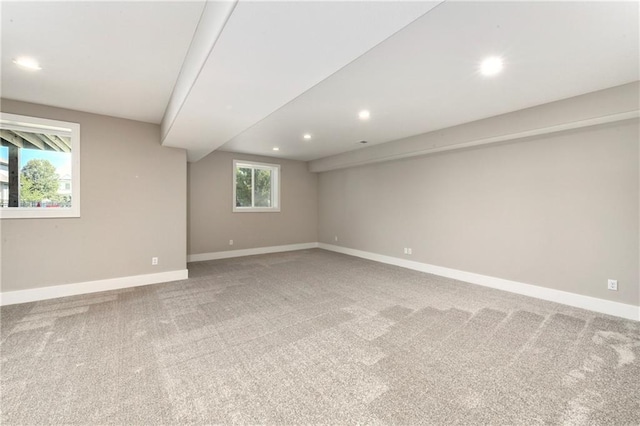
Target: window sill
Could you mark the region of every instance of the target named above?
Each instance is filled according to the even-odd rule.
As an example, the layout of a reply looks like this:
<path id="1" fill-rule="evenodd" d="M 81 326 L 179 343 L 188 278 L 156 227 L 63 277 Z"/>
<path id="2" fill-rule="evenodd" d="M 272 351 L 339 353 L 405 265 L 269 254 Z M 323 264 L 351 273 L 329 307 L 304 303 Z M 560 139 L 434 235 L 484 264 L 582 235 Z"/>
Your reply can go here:
<path id="1" fill-rule="evenodd" d="M 0 208 L 0 219 L 22 219 L 45 218 L 80 218 L 80 208 L 40 208 Z"/>
<path id="2" fill-rule="evenodd" d="M 275 213 L 280 212 L 280 208 L 254 208 L 248 207 L 246 208 L 234 207 L 233 210 L 234 213 Z"/>

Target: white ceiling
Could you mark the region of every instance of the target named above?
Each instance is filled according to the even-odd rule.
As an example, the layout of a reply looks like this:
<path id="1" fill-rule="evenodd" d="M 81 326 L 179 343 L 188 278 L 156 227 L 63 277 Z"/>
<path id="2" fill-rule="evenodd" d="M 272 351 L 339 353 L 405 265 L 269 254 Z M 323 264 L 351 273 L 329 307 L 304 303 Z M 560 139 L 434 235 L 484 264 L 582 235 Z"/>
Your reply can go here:
<path id="1" fill-rule="evenodd" d="M 1 17 L 1 94 L 3 98 L 19 100 L 156 123 L 161 121 L 183 61 L 196 27 L 205 2 L 129 2 L 58 1 L 48 2 L 2 1 L 0 5 Z M 43 69 L 37 72 L 24 71 L 11 62 L 24 54 L 36 58 Z"/>
<path id="2" fill-rule="evenodd" d="M 239 1 L 215 44 L 179 113 L 165 136 L 164 145 L 188 148 L 190 161 L 199 159 L 323 80 L 435 6 L 437 2 L 251 2 Z"/>
<path id="3" fill-rule="evenodd" d="M 639 72 L 638 3 L 555 2 L 448 2 L 436 8 L 271 115 L 223 145 L 222 150 L 273 155 L 272 147 L 280 147 L 277 156 L 301 160 L 311 160 L 363 147 L 358 141 L 367 140 L 368 146 L 509 112 L 638 80 Z M 487 78 L 477 72 L 478 61 L 490 55 L 504 56 L 505 68 L 501 75 Z M 371 120 L 364 122 L 358 120 L 358 111 L 365 108 L 371 111 Z M 313 134 L 312 141 L 303 141 L 303 133 Z"/>
<path id="4" fill-rule="evenodd" d="M 639 80 L 639 6 L 637 2 L 366 2 L 252 2 L 240 0 L 236 5 L 229 1 L 222 17 L 220 3 L 190 2 L 2 2 L 2 84 L 0 91 L 2 97 L 158 123 L 163 122 L 163 145 L 187 148 L 191 162 L 214 150 L 219 149 L 305 160 L 310 160 L 364 147 L 357 142 L 363 139 L 376 144 Z M 505 72 L 490 79 L 476 73 L 478 61 L 489 55 L 504 56 Z M 29 73 L 13 65 L 12 59 L 25 54 L 36 57 L 44 69 Z M 357 112 L 364 108 L 371 109 L 370 121 L 358 121 Z M 304 132 L 313 136 L 309 142 L 302 139 Z M 221 14 L 219 19 L 207 18 L 207 14 Z"/>

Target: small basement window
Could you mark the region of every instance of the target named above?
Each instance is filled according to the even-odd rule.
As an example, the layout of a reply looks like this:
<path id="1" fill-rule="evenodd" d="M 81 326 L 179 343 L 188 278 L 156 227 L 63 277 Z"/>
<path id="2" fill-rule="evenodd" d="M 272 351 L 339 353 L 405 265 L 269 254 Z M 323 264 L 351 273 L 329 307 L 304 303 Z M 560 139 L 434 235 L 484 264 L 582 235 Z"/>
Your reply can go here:
<path id="1" fill-rule="evenodd" d="M 280 212 L 280 165 L 237 160 L 233 160 L 233 212 Z"/>
<path id="2" fill-rule="evenodd" d="M 4 113 L 0 113 L 0 218 L 31 218 L 80 217 L 80 124 Z"/>

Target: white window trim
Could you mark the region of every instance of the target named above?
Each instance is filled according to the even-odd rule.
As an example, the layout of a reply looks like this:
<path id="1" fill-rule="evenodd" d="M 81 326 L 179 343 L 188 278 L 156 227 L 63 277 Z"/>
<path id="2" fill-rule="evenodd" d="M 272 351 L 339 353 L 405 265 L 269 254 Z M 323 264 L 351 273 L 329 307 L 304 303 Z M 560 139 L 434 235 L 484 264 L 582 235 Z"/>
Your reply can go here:
<path id="1" fill-rule="evenodd" d="M 235 160 L 234 158 L 232 171 L 233 175 L 233 193 L 232 204 L 233 212 L 252 213 L 257 213 L 280 212 L 280 165 L 278 164 L 263 163 L 259 162 L 244 160 Z M 272 174 L 272 203 L 273 207 L 266 208 L 264 207 L 236 207 L 236 170 L 239 165 L 254 168 L 267 168 L 276 172 Z"/>
<path id="2" fill-rule="evenodd" d="M 0 112 L 0 128 L 29 132 L 46 131 L 53 134 L 70 137 L 72 160 L 72 174 L 71 185 L 72 207 L 66 208 L 33 208 L 22 207 L 0 208 L 0 219 L 45 218 L 59 218 L 80 217 L 80 125 L 76 123 L 6 113 Z"/>

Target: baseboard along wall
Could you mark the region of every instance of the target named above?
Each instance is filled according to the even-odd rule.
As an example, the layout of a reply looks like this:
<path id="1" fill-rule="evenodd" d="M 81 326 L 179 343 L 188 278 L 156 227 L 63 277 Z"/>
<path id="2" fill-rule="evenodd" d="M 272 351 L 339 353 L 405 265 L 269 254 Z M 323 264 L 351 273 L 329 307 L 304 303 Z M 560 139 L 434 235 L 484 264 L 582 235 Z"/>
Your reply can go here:
<path id="1" fill-rule="evenodd" d="M 518 282 L 404 259 L 323 243 L 314 242 L 297 244 L 225 251 L 188 255 L 188 262 L 203 261 L 318 248 L 423 272 L 536 298 L 632 320 L 640 321 L 640 306 L 636 306 Z M 188 269 L 158 273 L 109 279 L 7 292 L 0 293 L 0 306 L 57 298 L 167 282 L 188 279 Z"/>
<path id="2" fill-rule="evenodd" d="M 0 293 L 0 306 L 31 302 L 56 298 L 79 295 L 133 287 L 183 280 L 188 279 L 188 269 L 156 273 L 114 278 L 76 283 L 35 288 L 31 289 L 5 292 Z"/>
<path id="3" fill-rule="evenodd" d="M 318 248 L 319 243 L 315 242 L 305 243 L 285 245 L 234 250 L 198 254 L 188 255 L 186 260 L 189 262 L 193 262 L 222 259 L 255 255 L 273 253 Z"/>
<path id="4" fill-rule="evenodd" d="M 318 243 L 319 248 L 405 268 L 471 283 L 557 303 L 610 315 L 632 320 L 640 321 L 640 306 L 636 306 L 577 294 L 504 279 L 443 267 L 393 257 L 324 243 Z"/>

